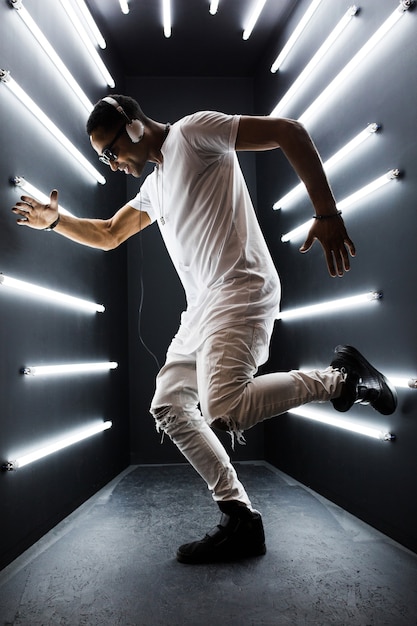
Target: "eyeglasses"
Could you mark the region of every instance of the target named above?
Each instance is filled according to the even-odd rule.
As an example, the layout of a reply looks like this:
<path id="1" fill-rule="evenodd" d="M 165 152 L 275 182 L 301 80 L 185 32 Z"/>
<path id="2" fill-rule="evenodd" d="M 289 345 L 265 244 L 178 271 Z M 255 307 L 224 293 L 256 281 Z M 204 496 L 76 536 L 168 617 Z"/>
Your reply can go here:
<path id="1" fill-rule="evenodd" d="M 112 148 L 115 143 L 123 133 L 125 130 L 125 124 L 124 124 L 119 130 L 114 138 L 109 145 L 105 147 L 101 155 L 98 157 L 100 161 L 108 165 L 112 162 L 116 161 L 117 156 L 112 150 Z"/>

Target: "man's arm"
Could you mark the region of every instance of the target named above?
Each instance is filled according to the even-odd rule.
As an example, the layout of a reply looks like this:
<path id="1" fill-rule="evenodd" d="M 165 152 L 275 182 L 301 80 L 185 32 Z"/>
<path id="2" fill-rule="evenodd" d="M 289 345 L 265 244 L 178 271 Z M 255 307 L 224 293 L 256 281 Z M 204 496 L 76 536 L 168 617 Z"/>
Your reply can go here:
<path id="1" fill-rule="evenodd" d="M 236 143 L 236 151 L 243 151 L 247 150 L 260 151 L 281 148 L 300 179 L 305 185 L 317 215 L 322 216 L 337 214 L 336 202 L 331 190 L 318 153 L 310 136 L 303 126 L 298 121 L 282 118 L 247 116 L 241 116 Z M 350 269 L 349 254 L 355 256 L 355 248 L 346 231 L 342 217 L 335 217 L 315 220 L 306 240 L 299 250 L 304 253 L 309 250 L 317 238 L 320 242 L 324 251 L 329 272 L 332 276 L 341 275 Z"/>
<path id="2" fill-rule="evenodd" d="M 59 222 L 54 230 L 58 233 L 78 243 L 105 250 L 114 249 L 133 235 L 148 226 L 151 222 L 149 215 L 144 211 L 138 211 L 128 204 L 119 209 L 112 218 L 106 220 L 78 218 L 59 213 L 58 200 L 58 192 L 54 189 L 50 195 L 50 203 L 45 205 L 28 196 L 22 196 L 21 201 L 16 203 L 12 210 L 15 214 L 19 215 L 18 224 L 41 230 L 47 228 L 59 218 Z"/>

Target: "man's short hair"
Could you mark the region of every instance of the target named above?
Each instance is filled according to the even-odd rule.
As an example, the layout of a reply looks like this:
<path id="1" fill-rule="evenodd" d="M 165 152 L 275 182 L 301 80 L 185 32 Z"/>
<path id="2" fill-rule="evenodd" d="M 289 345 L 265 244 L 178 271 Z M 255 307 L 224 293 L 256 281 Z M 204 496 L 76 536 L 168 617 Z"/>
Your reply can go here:
<path id="1" fill-rule="evenodd" d="M 86 123 L 86 129 L 89 136 L 94 130 L 100 127 L 110 130 L 119 125 L 124 119 L 122 115 L 118 112 L 114 106 L 100 99 L 95 105 Z M 127 116 L 131 119 L 139 119 L 146 124 L 147 118 L 136 100 L 128 96 L 116 94 L 109 95 L 118 102 L 123 108 Z"/>

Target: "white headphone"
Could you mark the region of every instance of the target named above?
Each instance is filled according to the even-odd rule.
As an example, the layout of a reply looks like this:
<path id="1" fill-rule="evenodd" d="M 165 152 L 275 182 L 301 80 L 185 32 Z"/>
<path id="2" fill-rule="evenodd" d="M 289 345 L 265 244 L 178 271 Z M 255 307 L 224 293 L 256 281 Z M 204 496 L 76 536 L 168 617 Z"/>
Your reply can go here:
<path id="1" fill-rule="evenodd" d="M 127 121 L 126 126 L 126 131 L 129 137 L 133 143 L 137 143 L 141 141 L 144 135 L 144 124 L 140 120 L 136 119 L 131 120 L 126 113 L 121 105 L 112 97 L 108 96 L 103 98 L 102 101 L 107 103 L 114 107 Z"/>

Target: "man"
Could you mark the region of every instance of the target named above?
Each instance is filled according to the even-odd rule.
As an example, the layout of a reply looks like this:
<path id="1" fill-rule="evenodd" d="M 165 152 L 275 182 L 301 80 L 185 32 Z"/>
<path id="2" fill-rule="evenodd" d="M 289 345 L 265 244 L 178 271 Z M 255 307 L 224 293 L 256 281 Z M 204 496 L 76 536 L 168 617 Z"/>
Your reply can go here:
<path id="1" fill-rule="evenodd" d="M 240 441 L 244 430 L 265 419 L 307 402 L 331 400 L 337 410 L 346 411 L 356 402 L 370 404 L 381 413 L 390 414 L 396 409 L 396 393 L 387 380 L 354 347 L 338 346 L 332 365 L 323 371 L 274 373 L 255 377 L 259 365 L 266 360 L 273 323 L 278 311 L 280 295 L 279 279 L 257 221 L 235 151 L 281 149 L 306 187 L 317 216 L 301 250 L 306 253 L 317 239 L 322 246 L 330 276 L 342 276 L 350 267 L 349 255 L 354 256 L 355 248 L 347 233 L 311 138 L 297 121 L 269 117 L 237 116 L 207 111 L 185 117 L 171 126 L 148 119 L 135 100 L 118 94 L 98 101 L 86 125 L 93 149 L 110 168 L 139 178 L 147 161 L 156 165 L 136 196 L 107 220 L 81 219 L 59 214 L 57 190 L 52 191 L 48 206 L 24 195 L 12 210 L 19 215 L 18 223 L 37 229 L 51 229 L 79 243 L 110 250 L 156 221 L 185 290 L 188 309 L 182 314 L 181 325 L 168 350 L 166 362 L 159 373 L 151 408 L 158 430 L 165 431 L 206 482 L 222 513 L 220 523 L 202 539 L 179 547 L 176 559 L 190 564 L 262 555 L 266 549 L 261 515 L 253 509 L 248 496 L 212 427 L 227 430 Z"/>

